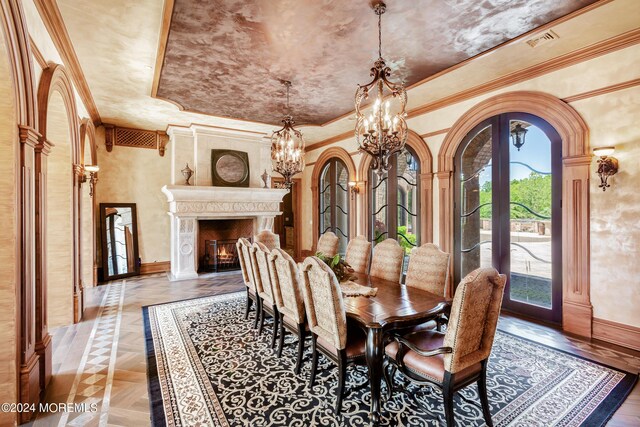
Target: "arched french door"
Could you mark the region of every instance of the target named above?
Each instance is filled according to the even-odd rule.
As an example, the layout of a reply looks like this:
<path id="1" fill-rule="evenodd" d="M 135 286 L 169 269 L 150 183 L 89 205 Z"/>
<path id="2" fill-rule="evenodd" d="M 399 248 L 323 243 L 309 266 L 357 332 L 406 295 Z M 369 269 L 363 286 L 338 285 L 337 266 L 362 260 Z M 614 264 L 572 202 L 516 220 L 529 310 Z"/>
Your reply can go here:
<path id="1" fill-rule="evenodd" d="M 543 119 L 527 113 L 506 113 L 484 120 L 469 132 L 455 154 L 454 234 L 454 278 L 456 283 L 475 268 L 493 266 L 508 277 L 503 306 L 509 310 L 553 322 L 562 321 L 562 141 L 557 131 Z"/>
<path id="2" fill-rule="evenodd" d="M 413 247 L 420 245 L 420 223 L 421 175 L 419 158 L 411 147 L 406 146 L 403 150 L 390 158 L 390 170 L 385 174 L 379 177 L 374 170 L 369 169 L 369 180 L 370 184 L 369 203 L 370 222 L 369 239 L 376 244 L 387 238 L 395 239 L 405 250 L 405 256 L 404 269 L 408 267 L 408 257 Z"/>
<path id="3" fill-rule="evenodd" d="M 349 192 L 349 171 L 343 161 L 336 157 L 332 157 L 324 165 L 321 171 L 318 184 L 319 198 L 319 236 L 328 231 L 334 232 L 340 240 L 339 247 L 339 253 L 344 254 L 349 240 L 349 217 L 350 213 Z"/>

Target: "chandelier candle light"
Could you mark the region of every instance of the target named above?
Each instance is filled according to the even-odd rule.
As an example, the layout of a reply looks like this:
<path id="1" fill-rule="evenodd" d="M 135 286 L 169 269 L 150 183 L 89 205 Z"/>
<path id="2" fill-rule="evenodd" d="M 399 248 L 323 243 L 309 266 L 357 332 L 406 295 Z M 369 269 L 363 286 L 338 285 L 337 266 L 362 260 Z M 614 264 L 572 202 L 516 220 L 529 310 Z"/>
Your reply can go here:
<path id="1" fill-rule="evenodd" d="M 293 127 L 295 123 L 290 113 L 289 100 L 289 93 L 292 82 L 283 80 L 282 83 L 286 88 L 287 104 L 287 112 L 282 121 L 284 125 L 281 129 L 273 132 L 271 139 L 271 157 L 274 171 L 282 175 L 285 180 L 282 187 L 290 189 L 292 185 L 291 178 L 298 173 L 302 172 L 305 166 L 304 156 L 305 150 L 305 144 L 303 136 L 301 132 Z"/>
<path id="2" fill-rule="evenodd" d="M 365 152 L 373 158 L 371 168 L 375 170 L 380 177 L 389 170 L 389 160 L 391 156 L 404 148 L 408 134 L 405 109 L 407 101 L 407 94 L 402 84 L 395 83 L 388 81 L 392 70 L 386 65 L 382 56 L 381 45 L 381 16 L 386 10 L 386 3 L 380 2 L 373 6 L 373 10 L 378 17 L 378 34 L 379 42 L 378 49 L 379 57 L 371 71 L 372 81 L 364 85 L 358 85 L 355 96 L 356 122 L 355 133 L 359 151 Z M 376 99 L 368 116 L 363 113 L 363 102 L 368 99 L 370 90 L 375 90 Z"/>

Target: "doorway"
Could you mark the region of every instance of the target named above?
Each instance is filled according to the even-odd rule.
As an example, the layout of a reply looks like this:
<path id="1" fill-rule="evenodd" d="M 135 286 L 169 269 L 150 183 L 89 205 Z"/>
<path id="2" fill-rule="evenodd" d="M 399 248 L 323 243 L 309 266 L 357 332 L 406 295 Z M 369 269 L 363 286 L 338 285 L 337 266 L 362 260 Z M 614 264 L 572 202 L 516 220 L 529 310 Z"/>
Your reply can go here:
<path id="1" fill-rule="evenodd" d="M 561 209 L 562 183 L 562 141 L 555 129 L 540 117 L 524 113 L 506 113 L 487 119 L 471 130 L 457 150 L 455 158 L 455 167 L 454 278 L 456 283 L 475 268 L 492 266 L 508 277 L 502 306 L 508 310 L 558 324 L 562 319 L 562 227 Z"/>
<path id="2" fill-rule="evenodd" d="M 279 235 L 281 248 L 291 255 L 295 260 L 300 259 L 301 255 L 300 250 L 300 235 L 301 227 L 300 222 L 301 202 L 300 194 L 301 184 L 301 179 L 292 179 L 292 185 L 291 189 L 283 198 L 281 205 L 282 215 L 275 216 L 274 225 L 274 233 Z M 277 183 L 282 185 L 284 178 L 272 177 L 271 181 L 273 189 Z"/>

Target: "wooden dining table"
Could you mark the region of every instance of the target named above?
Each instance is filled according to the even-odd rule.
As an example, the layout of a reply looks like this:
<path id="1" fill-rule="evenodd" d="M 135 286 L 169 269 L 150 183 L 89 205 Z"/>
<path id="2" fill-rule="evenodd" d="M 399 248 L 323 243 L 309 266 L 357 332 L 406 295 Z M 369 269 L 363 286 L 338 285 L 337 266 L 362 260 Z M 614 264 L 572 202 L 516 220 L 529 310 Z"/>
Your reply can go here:
<path id="1" fill-rule="evenodd" d="M 365 330 L 367 334 L 365 355 L 368 369 L 371 394 L 370 413 L 370 420 L 372 425 L 378 425 L 380 421 L 380 414 L 381 384 L 383 373 L 384 352 L 385 336 L 393 331 L 407 328 L 421 324 L 434 318 L 441 314 L 448 314 L 451 301 L 445 297 L 436 295 L 426 291 L 410 287 L 364 274 L 354 274 L 352 281 L 360 285 L 377 288 L 376 296 L 370 297 L 359 296 L 343 298 L 347 317 L 356 323 Z"/>

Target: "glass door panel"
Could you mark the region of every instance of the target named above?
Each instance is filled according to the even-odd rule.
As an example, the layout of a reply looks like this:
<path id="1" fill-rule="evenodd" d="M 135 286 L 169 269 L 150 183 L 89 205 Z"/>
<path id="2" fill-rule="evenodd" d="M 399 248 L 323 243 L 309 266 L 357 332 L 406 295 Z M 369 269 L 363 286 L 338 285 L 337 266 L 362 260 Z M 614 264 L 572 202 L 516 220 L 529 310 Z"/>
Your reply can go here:
<path id="1" fill-rule="evenodd" d="M 388 236 L 387 223 L 387 191 L 388 177 L 385 173 L 382 178 L 378 178 L 377 174 L 371 173 L 373 187 L 372 188 L 371 212 L 372 216 L 372 233 L 374 245 L 384 240 Z"/>
<path id="2" fill-rule="evenodd" d="M 523 120 L 509 120 L 511 141 L 509 145 L 510 199 L 510 284 L 509 300 L 551 309 L 552 305 L 552 190 L 551 141 L 541 129 Z M 518 148 L 524 135 L 525 143 Z M 517 134 L 522 134 L 519 142 Z"/>
<path id="3" fill-rule="evenodd" d="M 397 210 L 397 241 L 404 250 L 404 261 L 403 266 L 405 273 L 408 266 L 409 258 L 412 248 L 417 246 L 419 229 L 418 228 L 418 162 L 410 151 L 405 150 L 398 154 L 397 161 L 396 175 L 397 181 L 397 198 L 396 202 Z"/>
<path id="4" fill-rule="evenodd" d="M 348 189 L 348 171 L 342 163 L 336 163 L 337 174 L 336 185 L 336 222 L 335 233 L 339 239 L 339 254 L 345 254 L 349 238 L 348 233 L 349 228 L 348 221 L 349 192 Z"/>
<path id="5" fill-rule="evenodd" d="M 493 126 L 488 124 L 473 132 L 467 144 L 459 157 L 459 214 L 458 218 L 459 242 L 459 260 L 456 278 L 456 283 L 473 270 L 482 267 L 493 266 L 492 237 L 493 199 L 492 180 Z"/>

